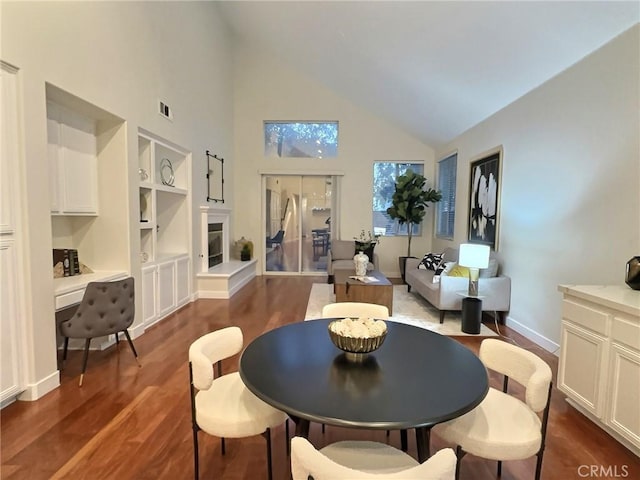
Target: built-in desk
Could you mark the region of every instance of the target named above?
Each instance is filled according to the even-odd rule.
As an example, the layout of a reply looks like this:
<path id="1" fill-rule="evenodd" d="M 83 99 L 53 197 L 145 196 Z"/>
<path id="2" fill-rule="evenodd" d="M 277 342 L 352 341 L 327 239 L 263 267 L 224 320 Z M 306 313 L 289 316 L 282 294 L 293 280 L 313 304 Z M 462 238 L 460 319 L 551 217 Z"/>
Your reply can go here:
<path id="1" fill-rule="evenodd" d="M 59 278 L 54 279 L 54 298 L 55 310 L 59 311 L 76 304 L 79 304 L 82 299 L 85 290 L 88 283 L 98 281 L 110 281 L 123 279 L 130 275 L 125 271 L 96 271 L 92 273 Z"/>

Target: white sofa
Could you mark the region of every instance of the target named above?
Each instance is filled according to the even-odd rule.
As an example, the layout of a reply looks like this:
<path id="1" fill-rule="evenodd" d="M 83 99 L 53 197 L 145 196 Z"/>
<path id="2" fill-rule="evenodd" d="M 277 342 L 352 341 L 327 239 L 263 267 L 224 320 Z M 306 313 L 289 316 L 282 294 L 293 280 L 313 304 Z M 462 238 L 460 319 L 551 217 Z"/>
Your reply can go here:
<path id="1" fill-rule="evenodd" d="M 440 311 L 440 323 L 443 323 L 445 311 L 460 311 L 464 295 L 468 290 L 468 278 L 461 277 L 441 276 L 439 282 L 433 282 L 435 271 L 417 268 L 422 259 L 416 258 L 408 258 L 406 263 L 405 280 L 408 285 L 408 290 L 417 292 Z M 482 299 L 482 310 L 497 312 L 500 322 L 504 324 L 504 318 L 510 307 L 511 278 L 500 274 L 498 263 L 497 277 L 487 277 L 489 269 L 480 271 L 479 286 L 478 296 Z M 458 261 L 458 249 L 448 248 L 444 252 L 444 261 Z M 498 262 L 493 251 L 490 258 L 493 262 Z"/>

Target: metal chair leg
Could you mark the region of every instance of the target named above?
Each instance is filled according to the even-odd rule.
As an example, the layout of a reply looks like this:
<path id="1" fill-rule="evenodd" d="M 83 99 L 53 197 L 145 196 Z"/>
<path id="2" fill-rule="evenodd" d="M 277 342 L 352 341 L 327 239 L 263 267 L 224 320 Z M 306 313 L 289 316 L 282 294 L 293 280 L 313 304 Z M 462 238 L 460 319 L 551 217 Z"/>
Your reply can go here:
<path id="1" fill-rule="evenodd" d="M 457 458 L 456 463 L 455 480 L 459 480 L 460 474 L 460 469 L 461 461 L 464 456 L 467 453 L 462 450 L 461 446 L 458 445 L 456 448 L 456 456 Z"/>
<path id="2" fill-rule="evenodd" d="M 141 366 L 141 365 L 139 361 L 137 352 L 136 351 L 133 343 L 129 334 L 127 330 L 122 330 L 125 335 L 127 339 L 129 345 L 133 353 L 137 363 L 140 368 Z"/>
<path id="3" fill-rule="evenodd" d="M 62 366 L 64 369 L 67 358 L 67 356 L 69 341 L 69 337 L 65 337 L 64 342 L 63 357 Z"/>
<path id="4" fill-rule="evenodd" d="M 199 461 L 198 438 L 198 427 L 195 425 L 193 425 L 193 433 L 194 455 L 194 476 L 195 480 L 199 480 Z"/>
<path id="5" fill-rule="evenodd" d="M 270 428 L 267 428 L 265 432 L 264 433 L 266 440 L 267 452 L 267 456 L 268 480 L 272 480 L 273 475 L 272 472 L 272 466 L 271 443 L 271 439 Z"/>
<path id="6" fill-rule="evenodd" d="M 83 379 L 88 359 L 89 348 L 90 346 L 91 338 L 87 338 L 85 341 L 85 346 L 83 360 L 83 365 L 79 382 L 79 387 L 81 387 L 83 383 Z"/>
<path id="7" fill-rule="evenodd" d="M 290 456 L 290 443 L 289 438 L 290 440 L 289 433 L 289 418 L 287 418 L 285 422 L 285 434 L 286 452 L 287 456 Z"/>
<path id="8" fill-rule="evenodd" d="M 541 452 L 537 455 L 536 469 L 535 476 L 535 480 L 540 480 L 542 464 L 543 456 L 543 451 L 539 451 Z"/>

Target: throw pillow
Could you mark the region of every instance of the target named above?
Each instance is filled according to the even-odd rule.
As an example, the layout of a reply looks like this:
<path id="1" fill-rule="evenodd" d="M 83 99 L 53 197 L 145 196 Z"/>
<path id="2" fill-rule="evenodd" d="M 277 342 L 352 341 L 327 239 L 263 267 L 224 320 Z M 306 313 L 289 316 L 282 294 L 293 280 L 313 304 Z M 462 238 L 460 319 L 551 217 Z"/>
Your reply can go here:
<path id="1" fill-rule="evenodd" d="M 489 261 L 488 268 L 484 269 L 480 269 L 479 277 L 482 278 L 492 278 L 497 276 L 498 268 L 498 261 L 495 259 L 491 258 Z"/>
<path id="2" fill-rule="evenodd" d="M 450 271 L 457 265 L 457 262 L 453 261 L 449 262 L 445 262 L 444 265 L 444 269 L 441 273 L 440 275 L 443 276 L 448 276 Z"/>
<path id="3" fill-rule="evenodd" d="M 418 268 L 426 269 L 436 271 L 442 262 L 444 253 L 437 254 L 433 253 L 428 253 L 424 255 L 422 260 L 418 266 Z"/>
<path id="4" fill-rule="evenodd" d="M 460 265 L 457 265 L 450 270 L 452 271 L 449 271 L 448 276 L 453 277 L 460 277 L 469 278 L 469 269 Z"/>
<path id="5" fill-rule="evenodd" d="M 372 261 L 373 261 L 374 250 L 376 243 L 372 243 L 368 246 L 365 248 L 362 247 L 367 245 L 363 243 L 358 241 L 355 241 L 355 249 L 354 254 L 355 256 L 358 252 L 363 251 L 363 253 L 367 255 L 371 262 Z"/>

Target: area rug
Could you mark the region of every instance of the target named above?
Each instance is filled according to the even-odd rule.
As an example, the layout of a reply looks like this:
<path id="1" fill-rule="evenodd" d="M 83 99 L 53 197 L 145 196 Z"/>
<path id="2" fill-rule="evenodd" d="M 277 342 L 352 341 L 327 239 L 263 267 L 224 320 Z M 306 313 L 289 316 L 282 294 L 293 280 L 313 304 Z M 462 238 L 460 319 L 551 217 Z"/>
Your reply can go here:
<path id="1" fill-rule="evenodd" d="M 443 324 L 439 324 L 439 311 L 417 294 L 407 292 L 407 285 L 394 285 L 393 302 L 393 314 L 389 320 L 412 325 L 433 331 L 443 335 L 456 336 L 464 336 L 469 335 L 461 331 L 461 312 L 447 312 Z M 333 285 L 327 284 L 313 283 L 305 316 L 305 320 L 321 318 L 322 307 L 327 304 L 335 302 L 335 296 L 333 292 Z M 497 336 L 497 334 L 482 324 L 481 331 L 477 336 Z"/>

